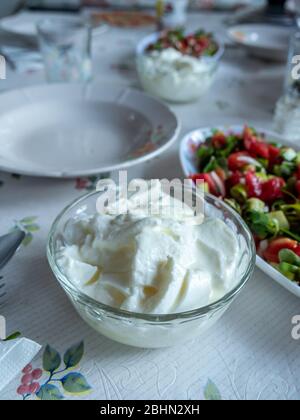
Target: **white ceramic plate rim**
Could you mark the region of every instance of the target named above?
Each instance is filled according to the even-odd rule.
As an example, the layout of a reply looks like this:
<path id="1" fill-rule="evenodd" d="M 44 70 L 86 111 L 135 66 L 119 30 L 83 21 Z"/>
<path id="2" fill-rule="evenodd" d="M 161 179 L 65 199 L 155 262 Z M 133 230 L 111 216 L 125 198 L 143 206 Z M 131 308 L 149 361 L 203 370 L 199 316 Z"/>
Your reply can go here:
<path id="1" fill-rule="evenodd" d="M 12 34 L 25 37 L 36 41 L 37 35 L 37 30 L 36 26 L 38 22 L 49 19 L 54 19 L 56 18 L 60 20 L 64 19 L 69 20 L 74 19 L 74 15 L 68 15 L 64 17 L 63 15 L 52 12 L 45 15 L 42 13 L 38 13 L 35 15 L 30 15 L 25 12 L 3 18 L 0 22 L 0 28 L 6 32 Z M 98 26 L 94 27 L 92 32 L 93 36 L 101 35 L 105 31 L 109 29 L 108 25 L 103 24 Z M 25 21 L 28 25 L 29 29 L 25 30 L 23 25 Z M 31 22 L 32 18 L 34 20 Z"/>
<path id="2" fill-rule="evenodd" d="M 51 171 L 36 169 L 19 168 L 11 164 L 7 164 L 4 159 L 0 156 L 0 171 L 12 173 L 17 173 L 21 175 L 38 177 L 55 178 L 73 178 L 91 176 L 96 174 L 107 173 L 132 167 L 146 162 L 158 156 L 171 147 L 178 137 L 181 128 L 181 124 L 175 113 L 164 103 L 148 94 L 136 89 L 131 88 L 127 86 L 111 83 L 115 90 L 119 88 L 118 94 L 113 102 L 122 97 L 126 98 L 126 95 L 131 92 L 139 96 L 142 100 L 146 98 L 152 102 L 154 107 L 158 105 L 164 109 L 170 120 L 174 125 L 174 130 L 170 132 L 167 140 L 153 151 L 147 153 L 139 157 L 123 161 L 117 164 L 105 166 L 101 166 L 84 170 L 64 171 Z M 38 94 L 40 89 L 42 95 L 44 90 L 52 93 L 55 88 L 63 92 L 65 88 L 69 91 L 71 88 L 75 93 L 77 89 L 81 93 L 85 90 L 84 86 L 79 84 L 51 84 L 47 85 L 39 85 L 12 91 L 6 92 L 0 95 L 2 101 L 5 105 L 7 98 L 11 99 L 15 95 L 24 94 L 26 98 L 31 98 L 31 93 Z M 91 83 L 88 87 L 92 90 L 91 86 L 103 86 L 103 83 Z M 121 105 L 127 105 L 122 100 Z M 139 112 L 143 114 L 142 109 L 139 108 Z"/>
<path id="3" fill-rule="evenodd" d="M 257 42 L 253 43 L 246 40 L 242 40 L 235 36 L 235 32 L 242 32 L 240 31 L 247 32 L 254 31 L 254 28 L 258 29 L 268 30 L 272 31 L 277 30 L 288 33 L 292 33 L 290 28 L 276 27 L 275 25 L 253 24 L 242 24 L 233 26 L 228 29 L 227 33 L 230 39 L 234 42 L 243 46 L 247 48 L 255 49 L 263 51 L 273 51 L 278 53 L 285 52 L 289 46 L 285 47 L 281 45 L 275 45 L 277 44 L 271 45 L 261 44 Z"/>
<path id="4" fill-rule="evenodd" d="M 197 172 L 196 166 L 193 166 L 193 162 L 189 160 L 187 154 L 191 158 L 192 156 L 189 150 L 189 145 L 191 138 L 199 133 L 206 137 L 209 132 L 210 134 L 212 129 L 218 129 L 228 131 L 241 132 L 245 126 L 239 125 L 228 125 L 226 126 L 219 126 L 202 128 L 194 130 L 185 135 L 180 145 L 180 152 L 179 150 L 181 164 L 184 174 L 188 177 L 193 173 Z M 261 257 L 257 256 L 256 260 L 256 264 L 263 272 L 274 280 L 283 287 L 289 291 L 296 296 L 300 298 L 300 286 L 298 286 L 294 283 L 289 280 L 278 271 L 269 264 L 262 259 Z M 265 133 L 267 138 L 273 139 L 281 143 L 295 148 L 295 145 L 292 144 L 285 140 L 280 135 L 269 130 L 258 129 L 258 131 Z"/>

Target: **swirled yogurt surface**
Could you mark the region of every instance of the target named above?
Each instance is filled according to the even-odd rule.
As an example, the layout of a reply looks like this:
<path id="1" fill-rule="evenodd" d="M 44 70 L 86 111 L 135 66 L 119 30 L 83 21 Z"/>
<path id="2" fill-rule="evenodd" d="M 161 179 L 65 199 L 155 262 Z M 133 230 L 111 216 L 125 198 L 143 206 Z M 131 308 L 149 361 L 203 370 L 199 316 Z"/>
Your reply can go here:
<path id="1" fill-rule="evenodd" d="M 176 313 L 196 309 L 207 305 L 220 298 L 236 285 L 236 272 L 240 257 L 238 241 L 233 231 L 221 219 L 205 218 L 202 223 L 191 223 L 192 210 L 181 206 L 178 200 L 168 197 L 160 214 L 152 216 L 140 204 L 144 199 L 135 194 L 134 198 L 128 198 L 128 212 L 124 214 L 116 214 L 116 206 L 109 208 L 102 214 L 83 214 L 67 223 L 64 234 L 64 246 L 59 250 L 58 263 L 62 271 L 81 291 L 100 302 L 114 307 L 133 312 L 153 314 L 163 314 Z M 161 198 L 166 199 L 165 195 L 161 190 Z M 155 188 L 162 188 L 157 183 Z"/>
<path id="2" fill-rule="evenodd" d="M 138 60 L 138 68 L 141 80 L 146 90 L 164 99 L 177 102 L 182 102 L 195 100 L 208 90 L 212 83 L 214 74 L 215 65 L 205 60 L 183 54 L 173 48 L 168 48 L 162 51 L 155 51 L 142 55 Z"/>

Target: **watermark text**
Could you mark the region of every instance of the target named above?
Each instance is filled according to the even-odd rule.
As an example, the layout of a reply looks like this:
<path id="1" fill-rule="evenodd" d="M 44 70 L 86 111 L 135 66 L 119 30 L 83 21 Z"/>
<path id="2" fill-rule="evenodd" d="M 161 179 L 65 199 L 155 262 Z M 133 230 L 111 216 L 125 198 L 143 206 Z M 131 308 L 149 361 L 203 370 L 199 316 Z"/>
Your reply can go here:
<path id="1" fill-rule="evenodd" d="M 292 58 L 292 63 L 294 66 L 292 70 L 292 76 L 293 80 L 300 80 L 300 55 L 297 55 Z"/>
<path id="2" fill-rule="evenodd" d="M 292 317 L 292 326 L 293 324 L 292 333 L 292 338 L 295 340 L 300 340 L 300 315 L 299 315 Z"/>
<path id="3" fill-rule="evenodd" d="M 0 55 L 0 80 L 5 80 L 6 78 L 6 60 L 4 56 Z"/>
<path id="4" fill-rule="evenodd" d="M 0 315 L 0 340 L 5 340 L 6 338 L 6 321 L 5 317 L 4 317 Z"/>

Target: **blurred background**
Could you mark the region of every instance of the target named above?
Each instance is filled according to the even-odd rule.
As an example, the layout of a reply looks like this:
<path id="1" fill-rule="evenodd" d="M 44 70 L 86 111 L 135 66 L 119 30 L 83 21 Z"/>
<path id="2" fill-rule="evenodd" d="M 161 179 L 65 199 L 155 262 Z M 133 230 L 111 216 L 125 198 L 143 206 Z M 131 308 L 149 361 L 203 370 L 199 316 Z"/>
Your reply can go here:
<path id="1" fill-rule="evenodd" d="M 6 16 L 15 12 L 19 9 L 23 7 L 34 9 L 47 9 L 70 10 L 78 10 L 81 6 L 106 7 L 120 7 L 124 8 L 133 7 L 154 7 L 160 1 L 154 0 L 1 0 L 0 9 L 0 17 Z M 195 8 L 228 8 L 230 7 L 237 8 L 245 6 L 250 6 L 259 2 L 252 0 L 190 0 L 190 7 Z M 295 5 L 300 2 L 296 0 L 268 0 L 267 3 L 274 13 L 283 11 L 286 6 L 291 11 L 295 9 Z"/>
<path id="2" fill-rule="evenodd" d="M 264 7 L 263 11 L 264 19 L 270 19 L 273 21 L 278 18 L 282 21 L 284 14 L 286 19 L 292 15 L 298 14 L 300 10 L 300 0 L 168 0 L 78 0 L 1 0 L 0 5 L 0 18 L 6 17 L 23 9 L 27 9 L 40 11 L 43 10 L 64 11 L 68 12 L 72 11 L 77 12 L 83 7 L 120 8 L 124 9 L 133 8 L 148 8 L 157 9 L 159 4 L 164 2 L 168 6 L 172 7 L 172 2 L 183 3 L 188 2 L 191 10 L 215 9 L 220 10 L 226 10 L 230 9 L 237 10 L 244 8 L 249 8 Z"/>

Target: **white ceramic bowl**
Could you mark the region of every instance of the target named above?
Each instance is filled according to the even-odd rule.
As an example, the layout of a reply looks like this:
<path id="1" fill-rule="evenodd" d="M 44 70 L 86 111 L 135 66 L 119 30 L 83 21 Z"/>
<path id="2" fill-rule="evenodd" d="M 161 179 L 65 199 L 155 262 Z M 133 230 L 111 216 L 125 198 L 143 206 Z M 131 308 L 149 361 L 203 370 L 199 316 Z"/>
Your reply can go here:
<path id="1" fill-rule="evenodd" d="M 199 64 L 196 71 L 192 69 L 188 70 L 170 68 L 170 70 L 163 69 L 158 67 L 151 67 L 149 55 L 146 52 L 147 48 L 158 39 L 162 35 L 159 33 L 154 33 L 144 38 L 137 46 L 136 57 L 137 69 L 141 83 L 145 90 L 155 96 L 167 101 L 178 103 L 192 102 L 197 100 L 208 91 L 212 84 L 221 58 L 224 52 L 224 48 L 218 40 L 219 48 L 217 53 L 212 57 L 203 57 L 196 59 Z"/>
<path id="2" fill-rule="evenodd" d="M 187 177 L 198 172 L 197 164 L 194 151 L 196 146 L 204 142 L 212 134 L 212 130 L 217 128 L 222 131 L 229 132 L 241 133 L 245 127 L 242 126 L 216 126 L 218 127 L 203 128 L 193 131 L 185 135 L 180 146 L 180 159 L 182 168 L 184 173 Z M 292 282 L 277 270 L 259 256 L 257 256 L 256 261 L 257 266 L 267 275 L 283 287 L 296 296 L 300 298 L 300 288 L 297 284 Z M 295 148 L 295 146 L 285 140 L 279 135 L 270 131 L 264 130 L 257 130 L 263 132 L 270 141 L 276 141 L 282 144 Z"/>

